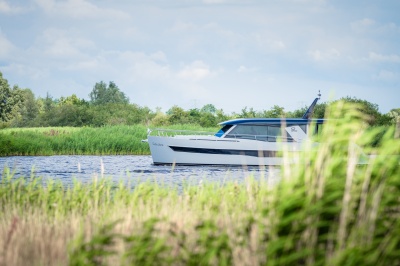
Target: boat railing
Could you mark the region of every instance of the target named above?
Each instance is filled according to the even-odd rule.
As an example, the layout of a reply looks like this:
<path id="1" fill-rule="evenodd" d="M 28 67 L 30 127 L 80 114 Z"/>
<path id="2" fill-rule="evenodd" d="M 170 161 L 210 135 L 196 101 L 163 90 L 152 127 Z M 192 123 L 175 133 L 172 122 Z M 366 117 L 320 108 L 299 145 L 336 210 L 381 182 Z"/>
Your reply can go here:
<path id="1" fill-rule="evenodd" d="M 157 129 L 148 130 L 148 135 L 157 136 L 167 137 L 171 137 L 179 135 L 202 136 L 211 136 L 215 135 L 215 132 L 200 131 L 192 130 L 181 130 L 169 129 L 155 128 Z"/>
<path id="2" fill-rule="evenodd" d="M 190 135 L 194 139 L 200 138 L 206 136 L 214 136 L 215 132 L 200 131 L 190 130 L 182 130 L 168 129 L 156 128 L 148 131 L 148 135 L 166 137 L 171 137 L 181 135 Z M 292 142 L 295 140 L 290 137 L 279 136 L 273 135 L 263 135 L 241 134 L 228 134 L 223 138 L 244 139 L 248 139 L 261 141 L 272 142 L 276 142 L 280 141 L 287 142 Z"/>
<path id="3" fill-rule="evenodd" d="M 274 142 L 280 141 L 287 142 L 292 142 L 295 140 L 291 137 L 288 137 L 272 135 L 261 135 L 243 134 L 229 134 L 225 136 L 225 138 L 244 139 L 248 139 L 261 141 Z"/>

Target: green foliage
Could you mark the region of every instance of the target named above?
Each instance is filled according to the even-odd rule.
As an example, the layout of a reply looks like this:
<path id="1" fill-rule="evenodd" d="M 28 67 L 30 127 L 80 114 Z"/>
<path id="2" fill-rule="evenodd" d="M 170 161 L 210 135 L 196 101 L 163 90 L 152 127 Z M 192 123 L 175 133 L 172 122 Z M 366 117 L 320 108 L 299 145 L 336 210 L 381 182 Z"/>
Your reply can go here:
<path id="1" fill-rule="evenodd" d="M 201 109 L 200 112 L 203 113 L 215 114 L 217 111 L 216 107 L 214 105 L 210 104 L 208 104 L 204 105 Z"/>
<path id="2" fill-rule="evenodd" d="M 0 148 L 0 156 L 25 155 L 45 155 L 68 154 L 84 155 L 89 154 L 149 154 L 149 148 L 147 144 L 140 141 L 146 138 L 146 127 L 141 125 L 135 126 L 109 126 L 97 128 L 84 127 L 80 128 L 43 128 L 21 129 L 9 129 L 0 131 L 0 140 L 3 145 Z"/>
<path id="3" fill-rule="evenodd" d="M 64 97 L 60 97 L 59 102 L 60 105 L 77 105 L 79 106 L 87 104 L 86 100 L 80 99 L 74 94 L 70 95 L 72 96 Z"/>
<path id="4" fill-rule="evenodd" d="M 169 116 L 168 119 L 171 124 L 184 124 L 189 123 L 189 114 L 182 108 L 175 105 L 169 109 L 166 113 Z"/>
<path id="5" fill-rule="evenodd" d="M 16 115 L 18 110 L 21 106 L 23 101 L 23 91 L 17 86 L 13 86 L 12 90 L 6 79 L 4 79 L 2 74 L 0 71 L 0 122 L 6 122 L 12 119 Z"/>
<path id="6" fill-rule="evenodd" d="M 17 113 L 12 121 L 12 126 L 18 127 L 21 126 L 31 126 L 33 125 L 33 121 L 35 120 L 39 113 L 39 106 L 32 91 L 29 89 L 24 89 L 26 90 L 21 90 L 22 95 L 22 99 L 21 104 L 16 112 Z"/>
<path id="7" fill-rule="evenodd" d="M 218 109 L 212 104 L 205 104 L 201 109 L 195 108 L 186 110 L 176 105 L 172 106 L 165 114 L 159 108 L 154 112 L 148 108 L 129 102 L 128 98 L 112 80 L 108 85 L 102 81 L 96 83 L 89 95 L 90 101 L 78 98 L 75 94 L 57 99 L 53 98 L 48 92 L 45 98 L 36 98 L 30 89 L 20 89 L 16 86 L 11 88 L 0 72 L 0 128 L 11 127 L 25 127 L 70 126 L 77 127 L 86 126 L 127 125 L 142 124 L 148 126 L 167 126 L 177 124 L 193 124 L 205 127 L 215 127 L 218 123 L 235 118 L 259 118 L 302 117 L 306 110 L 307 106 L 291 111 L 285 111 L 283 107 L 276 105 L 266 110 L 256 110 L 251 107 L 243 107 L 240 113 L 225 114 L 222 109 Z M 346 97 L 341 99 L 346 102 L 359 104 L 361 111 L 369 117 L 367 121 L 370 126 L 386 126 L 398 123 L 398 112 L 396 108 L 387 114 L 381 114 L 378 109 L 378 105 L 370 102 L 352 97 Z M 315 106 L 313 118 L 324 118 L 326 109 L 337 101 L 320 103 Z"/>
<path id="8" fill-rule="evenodd" d="M 0 120 L 5 121 L 9 120 L 9 114 L 11 111 L 12 107 L 9 100 L 12 96 L 11 95 L 11 90 L 7 80 L 3 78 L 3 76 L 1 72 L 0 73 Z"/>
<path id="9" fill-rule="evenodd" d="M 82 266 L 80 265 L 97 266 L 106 265 L 106 258 L 117 253 L 111 249 L 115 244 L 116 240 L 119 236 L 111 231 L 114 229 L 116 222 L 111 223 L 100 226 L 98 231 L 91 238 L 88 242 L 85 242 L 85 235 L 83 231 L 76 238 L 71 244 L 69 251 L 69 259 L 70 257 L 69 265 L 72 266 Z"/>
<path id="10" fill-rule="evenodd" d="M 199 235 L 196 243 L 199 248 L 193 252 L 190 253 L 188 260 L 185 264 L 190 265 L 212 265 L 216 264 L 221 265 L 231 265 L 233 260 L 232 248 L 231 248 L 228 234 L 223 231 L 222 229 L 215 225 L 215 222 L 210 220 L 206 220 L 195 226 L 195 228 Z"/>
<path id="11" fill-rule="evenodd" d="M 268 111 L 264 111 L 263 113 L 263 117 L 280 118 L 285 116 L 284 108 L 277 105 L 275 105 Z"/>
<path id="12" fill-rule="evenodd" d="M 388 114 L 380 114 L 378 105 L 364 100 L 353 97 L 347 97 L 340 99 L 348 103 L 352 103 L 357 104 L 359 109 L 363 114 L 367 115 L 367 121 L 370 125 L 381 126 L 386 125 L 390 125 L 391 123 L 391 118 Z"/>
<path id="13" fill-rule="evenodd" d="M 247 110 L 247 106 L 242 109 L 240 114 L 236 116 L 239 118 L 254 118 L 258 116 L 256 111 L 252 108 L 249 108 L 249 110 Z"/>
<path id="14" fill-rule="evenodd" d="M 204 113 L 206 114 L 203 114 L 198 122 L 202 127 L 212 127 L 216 125 L 217 123 L 217 119 L 213 114 L 209 113 Z"/>
<path id="15" fill-rule="evenodd" d="M 127 250 L 124 255 L 126 262 L 130 265 L 154 265 L 159 264 L 164 260 L 163 264 L 168 264 L 168 260 L 171 258 L 166 257 L 165 254 L 170 252 L 171 248 L 167 245 L 166 240 L 156 236 L 157 230 L 156 226 L 159 219 L 153 217 L 152 219 L 145 221 L 141 230 L 137 234 L 125 237 L 124 240 L 128 246 Z"/>
<path id="16" fill-rule="evenodd" d="M 12 154 L 12 148 L 14 145 L 13 138 L 8 135 L 2 135 L 1 133 L 0 138 L 0 155 L 3 155 Z"/>
<path id="17" fill-rule="evenodd" d="M 90 98 L 90 102 L 93 104 L 98 105 L 110 103 L 118 103 L 125 104 L 129 103 L 129 99 L 126 96 L 117 86 L 114 82 L 110 81 L 108 87 L 105 82 L 101 81 L 101 82 L 96 83 L 91 93 L 89 94 Z"/>
<path id="18" fill-rule="evenodd" d="M 166 126 L 170 125 L 170 122 L 167 115 L 161 112 L 157 112 L 156 114 L 151 121 L 151 125 L 157 127 L 162 126 Z"/>

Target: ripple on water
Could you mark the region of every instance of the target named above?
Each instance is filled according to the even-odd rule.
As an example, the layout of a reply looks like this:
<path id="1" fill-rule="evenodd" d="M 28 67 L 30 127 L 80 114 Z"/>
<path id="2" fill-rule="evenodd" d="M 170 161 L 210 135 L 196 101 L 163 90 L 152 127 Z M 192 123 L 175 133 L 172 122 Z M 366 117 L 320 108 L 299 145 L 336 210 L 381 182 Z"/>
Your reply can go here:
<path id="1" fill-rule="evenodd" d="M 0 157 L 0 169 L 9 168 L 15 173 L 15 177 L 30 177 L 32 173 L 45 179 L 61 180 L 64 184 L 72 184 L 74 178 L 83 182 L 90 182 L 95 178 L 104 177 L 109 178 L 114 181 L 126 181 L 133 183 L 146 181 L 155 182 L 162 182 L 165 184 L 176 185 L 180 187 L 185 183 L 197 184 L 201 181 L 219 182 L 228 181 L 234 181 L 241 182 L 250 175 L 257 179 L 262 178 L 276 178 L 275 172 L 279 172 L 279 168 L 271 168 L 245 167 L 205 166 L 187 166 L 153 165 L 151 156 L 135 156 L 131 155 L 121 156 L 75 156 L 64 155 L 60 156 L 24 156 Z M 2 170 L 0 176 L 4 175 Z"/>

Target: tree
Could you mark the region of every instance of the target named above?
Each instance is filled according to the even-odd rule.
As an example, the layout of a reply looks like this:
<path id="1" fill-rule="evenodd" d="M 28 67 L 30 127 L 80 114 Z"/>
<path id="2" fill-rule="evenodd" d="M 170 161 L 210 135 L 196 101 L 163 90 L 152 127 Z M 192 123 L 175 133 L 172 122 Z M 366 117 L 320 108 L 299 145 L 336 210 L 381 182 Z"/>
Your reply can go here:
<path id="1" fill-rule="evenodd" d="M 95 84 L 95 85 L 91 93 L 89 94 L 91 101 L 92 104 L 99 105 L 109 103 L 116 103 L 127 104 L 129 103 L 129 99 L 124 93 L 120 91 L 116 84 L 114 82 L 110 81 L 108 86 L 102 81 L 100 82 Z"/>
<path id="2" fill-rule="evenodd" d="M 200 111 L 202 113 L 206 113 L 215 114 L 217 110 L 215 106 L 212 104 L 207 104 L 203 106 Z"/>
<path id="3" fill-rule="evenodd" d="M 22 100 L 21 103 L 16 111 L 17 114 L 15 114 L 11 125 L 19 127 L 34 126 L 35 124 L 35 120 L 39 113 L 39 105 L 33 93 L 30 89 L 21 89 L 20 92 L 22 96 Z"/>
<path id="4" fill-rule="evenodd" d="M 188 112 L 190 123 L 196 124 L 197 123 L 200 121 L 201 114 L 199 109 L 197 108 L 192 108 L 194 109 L 190 109 Z"/>
<path id="5" fill-rule="evenodd" d="M 379 107 L 377 104 L 369 102 L 370 101 L 363 100 L 353 97 L 351 97 L 347 96 L 340 99 L 339 101 L 342 100 L 349 103 L 353 103 L 357 105 L 358 105 L 359 110 L 366 115 L 368 120 L 367 121 L 369 125 L 374 126 L 378 126 L 391 125 L 392 123 L 392 118 L 387 114 L 381 114 L 379 111 Z"/>
<path id="6" fill-rule="evenodd" d="M 189 119 L 189 115 L 188 114 L 185 110 L 180 107 L 179 107 L 176 105 L 175 105 L 172 107 L 166 112 L 169 117 L 169 119 L 168 119 L 171 124 L 183 124 L 188 123 Z"/>
<path id="7" fill-rule="evenodd" d="M 0 121 L 6 122 L 10 120 L 14 117 L 16 109 L 18 109 L 22 102 L 23 97 L 20 89 L 15 85 L 11 90 L 10 85 L 9 85 L 7 80 L 3 77 L 2 73 L 0 71 Z"/>
<path id="8" fill-rule="evenodd" d="M 396 108 L 398 109 L 393 109 L 387 114 L 393 119 L 393 123 L 400 123 L 400 108 Z"/>
<path id="9" fill-rule="evenodd" d="M 87 103 L 84 99 L 81 99 L 76 96 L 76 94 L 72 94 L 71 96 L 65 97 L 60 97 L 59 102 L 58 100 L 59 105 L 79 105 L 77 106 L 83 105 Z"/>
<path id="10" fill-rule="evenodd" d="M 264 112 L 263 116 L 269 118 L 280 118 L 285 116 L 285 113 L 284 108 L 277 105 L 275 105 L 269 110 Z"/>
<path id="11" fill-rule="evenodd" d="M 247 106 L 242 109 L 241 114 L 237 115 L 239 118 L 253 118 L 257 117 L 257 113 L 256 112 L 252 107 L 248 110 L 247 111 Z"/>
<path id="12" fill-rule="evenodd" d="M 54 101 L 52 96 L 48 93 L 47 92 L 46 97 L 44 100 L 44 112 L 47 113 L 51 113 L 51 112 L 55 106 L 55 101 Z"/>
<path id="13" fill-rule="evenodd" d="M 213 114 L 209 113 L 203 113 L 200 119 L 199 124 L 203 127 L 215 127 L 217 125 L 216 118 Z"/>

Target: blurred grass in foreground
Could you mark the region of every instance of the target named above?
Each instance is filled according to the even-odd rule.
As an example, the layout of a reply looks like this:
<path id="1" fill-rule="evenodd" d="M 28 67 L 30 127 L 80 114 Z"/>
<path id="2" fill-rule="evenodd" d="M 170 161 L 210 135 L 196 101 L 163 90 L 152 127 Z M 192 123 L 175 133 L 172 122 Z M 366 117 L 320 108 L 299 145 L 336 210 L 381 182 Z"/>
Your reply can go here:
<path id="1" fill-rule="evenodd" d="M 77 181 L 69 187 L 49 181 L 43 186 L 41 178 L 15 179 L 10 171 L 6 169 L 0 187 L 0 265 L 119 265 L 392 265 L 400 265 L 400 140 L 395 137 L 395 128 L 387 130 L 377 146 L 370 145 L 380 130 L 366 131 L 365 118 L 354 107 L 339 103 L 328 115 L 332 118 L 324 128 L 318 148 L 293 158 L 284 153 L 286 162 L 297 160 L 296 164 L 286 164 L 282 166 L 280 183 L 270 186 L 267 180 L 256 181 L 250 175 L 244 183 L 227 182 L 223 184 L 205 183 L 198 186 L 187 186 L 179 193 L 177 188 L 157 183 L 143 183 L 130 190 L 130 184 L 114 183 L 103 179 L 85 185 Z M 364 151 L 377 155 L 373 157 L 365 157 Z M 367 160 L 367 164 L 359 164 L 360 160 Z"/>

